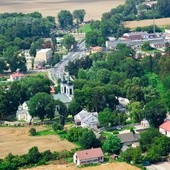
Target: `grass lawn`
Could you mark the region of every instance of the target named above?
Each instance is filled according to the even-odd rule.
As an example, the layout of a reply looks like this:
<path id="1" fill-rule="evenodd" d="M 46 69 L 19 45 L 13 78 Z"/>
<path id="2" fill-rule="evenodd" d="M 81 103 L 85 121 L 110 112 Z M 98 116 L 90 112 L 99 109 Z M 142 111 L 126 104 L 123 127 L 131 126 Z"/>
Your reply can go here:
<path id="1" fill-rule="evenodd" d="M 166 89 L 164 88 L 162 83 L 158 75 L 154 73 L 147 73 L 146 75 L 149 79 L 150 84 L 153 84 L 151 85 L 156 86 L 156 88 L 160 94 L 161 98 L 162 97 L 165 95 L 166 91 Z"/>
<path id="2" fill-rule="evenodd" d="M 84 24 L 86 25 L 82 25 L 79 29 L 78 31 L 82 33 L 86 33 L 92 30 L 90 26 L 90 24 Z"/>
<path id="3" fill-rule="evenodd" d="M 145 51 L 143 52 L 150 54 L 156 53 L 160 53 L 160 51 L 156 49 L 152 49 L 154 50 Z"/>

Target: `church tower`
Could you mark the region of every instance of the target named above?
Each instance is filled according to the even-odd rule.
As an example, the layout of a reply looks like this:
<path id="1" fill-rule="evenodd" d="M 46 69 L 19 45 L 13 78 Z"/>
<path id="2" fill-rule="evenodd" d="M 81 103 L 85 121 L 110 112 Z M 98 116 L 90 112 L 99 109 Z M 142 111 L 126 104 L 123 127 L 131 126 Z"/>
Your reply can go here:
<path id="1" fill-rule="evenodd" d="M 60 90 L 61 94 L 66 94 L 66 91 L 67 87 L 66 89 L 67 83 L 67 82 L 64 75 L 63 74 L 60 85 Z"/>
<path id="2" fill-rule="evenodd" d="M 73 98 L 73 84 L 70 78 L 70 75 L 67 81 L 66 88 L 66 94 L 71 101 Z"/>

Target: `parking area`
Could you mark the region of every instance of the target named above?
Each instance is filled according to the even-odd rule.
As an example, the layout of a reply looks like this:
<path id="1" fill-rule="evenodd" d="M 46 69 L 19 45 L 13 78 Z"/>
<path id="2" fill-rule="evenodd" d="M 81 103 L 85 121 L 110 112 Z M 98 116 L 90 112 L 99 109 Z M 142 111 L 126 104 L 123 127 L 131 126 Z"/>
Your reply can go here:
<path id="1" fill-rule="evenodd" d="M 154 164 L 147 167 L 145 168 L 148 170 L 170 170 L 170 162 L 162 162 L 164 163 Z"/>

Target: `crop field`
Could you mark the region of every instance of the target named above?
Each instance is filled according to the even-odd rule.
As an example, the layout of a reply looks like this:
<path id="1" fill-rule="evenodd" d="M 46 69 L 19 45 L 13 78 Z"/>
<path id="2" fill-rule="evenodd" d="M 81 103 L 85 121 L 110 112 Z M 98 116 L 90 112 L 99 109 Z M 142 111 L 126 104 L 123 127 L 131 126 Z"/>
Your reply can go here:
<path id="1" fill-rule="evenodd" d="M 62 140 L 56 135 L 51 135 L 33 136 L 29 136 L 29 131 L 30 127 L 15 127 L 17 128 L 11 127 L 0 127 L 0 158 L 4 158 L 6 156 L 10 153 L 14 154 L 15 155 L 19 155 L 26 154 L 30 148 L 34 147 L 32 146 L 37 146 L 40 151 L 51 150 L 51 151 L 55 151 L 70 150 L 76 147 L 73 143 L 71 143 L 66 140 Z M 35 127 L 37 131 L 41 131 L 46 130 L 44 129 L 46 128 L 37 126 Z"/>
<path id="2" fill-rule="evenodd" d="M 148 19 L 148 20 L 133 21 L 126 22 L 123 24 L 127 27 L 131 28 L 135 28 L 139 26 L 141 27 L 153 25 L 153 23 L 154 23 L 152 19 Z M 162 27 L 170 26 L 170 18 L 164 18 L 160 19 L 155 19 L 155 25 Z"/>
<path id="3" fill-rule="evenodd" d="M 93 19 L 100 19 L 102 15 L 104 12 L 108 12 L 111 9 L 116 7 L 121 4 L 124 4 L 125 0 L 14 0 L 0 0 L 0 11 L 1 13 L 8 12 L 20 12 L 27 13 L 36 11 L 40 12 L 45 16 L 57 16 L 57 14 L 59 11 L 64 9 L 72 11 L 76 9 L 85 9 L 87 14 L 86 16 L 86 20 Z"/>
<path id="4" fill-rule="evenodd" d="M 123 162 L 114 162 L 116 163 L 112 163 L 102 164 L 103 165 L 89 167 L 81 168 L 83 170 L 140 170 L 140 169 L 131 165 L 127 164 Z M 48 170 L 46 169 L 51 170 L 80 170 L 80 168 L 76 168 L 75 165 L 71 164 L 73 165 L 64 164 L 62 165 L 51 165 L 36 167 L 29 170 Z"/>

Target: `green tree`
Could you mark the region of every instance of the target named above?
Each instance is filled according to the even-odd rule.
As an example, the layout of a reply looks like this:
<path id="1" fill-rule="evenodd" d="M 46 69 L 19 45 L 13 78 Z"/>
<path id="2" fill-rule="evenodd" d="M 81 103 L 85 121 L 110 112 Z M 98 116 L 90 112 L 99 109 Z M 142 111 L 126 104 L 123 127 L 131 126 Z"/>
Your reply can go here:
<path id="1" fill-rule="evenodd" d="M 167 110 L 164 104 L 164 103 L 159 100 L 156 100 L 152 101 L 146 104 L 144 108 L 144 113 L 145 117 L 149 122 L 152 127 L 159 127 L 164 121 L 164 120 L 166 117 Z"/>
<path id="2" fill-rule="evenodd" d="M 63 46 L 69 51 L 72 47 L 74 47 L 76 43 L 75 38 L 71 35 L 65 35 L 62 42 Z"/>
<path id="3" fill-rule="evenodd" d="M 143 118 L 143 107 L 141 103 L 139 102 L 132 102 L 134 103 L 130 103 L 128 106 L 128 110 L 130 114 L 131 120 L 135 123 L 136 122 L 140 122 Z"/>
<path id="4" fill-rule="evenodd" d="M 80 107 L 79 103 L 78 103 L 73 99 L 70 103 L 68 108 L 68 112 L 71 116 L 72 114 L 72 118 L 73 117 L 78 113 L 80 112 L 82 108 Z"/>
<path id="5" fill-rule="evenodd" d="M 65 10 L 61 10 L 58 14 L 57 18 L 58 16 L 58 21 L 60 25 L 61 28 L 64 29 L 68 29 L 72 27 L 73 23 L 73 17 L 70 11 Z"/>
<path id="6" fill-rule="evenodd" d="M 54 132 L 58 132 L 59 130 L 63 130 L 64 127 L 62 127 L 64 126 L 58 123 L 54 123 L 52 126 L 52 130 L 53 128 Z"/>
<path id="7" fill-rule="evenodd" d="M 79 139 L 79 142 L 82 148 L 87 149 L 98 146 L 99 144 L 99 142 L 98 142 L 94 133 L 92 130 L 86 130 Z"/>
<path id="8" fill-rule="evenodd" d="M 142 46 L 141 47 L 143 51 L 149 51 L 153 49 L 150 45 L 150 43 L 148 42 L 144 42 Z"/>
<path id="9" fill-rule="evenodd" d="M 40 157 L 41 155 L 37 147 L 31 147 L 33 148 L 29 149 L 27 156 L 28 162 L 31 163 L 35 163 L 40 162 L 38 161 L 42 158 Z"/>
<path id="10" fill-rule="evenodd" d="M 66 105 L 59 100 L 56 100 L 55 102 L 55 106 L 58 106 L 59 109 L 58 110 L 60 123 L 63 127 L 65 124 L 65 119 L 66 119 L 68 115 L 68 111 Z"/>
<path id="11" fill-rule="evenodd" d="M 164 0 L 158 0 L 157 7 L 159 12 L 162 18 L 163 17 L 170 17 L 170 9 L 169 11 L 170 7 L 170 1 Z"/>
<path id="12" fill-rule="evenodd" d="M 80 9 L 78 10 L 74 10 L 73 13 L 73 17 L 76 21 L 77 24 L 79 24 L 83 22 L 84 20 L 84 19 L 86 12 L 84 9 Z"/>
<path id="13" fill-rule="evenodd" d="M 143 152 L 145 152 L 150 148 L 153 143 L 155 139 L 155 138 L 160 137 L 161 134 L 159 133 L 157 129 L 153 128 L 151 128 L 147 130 L 146 131 L 141 133 L 139 141 L 140 145 L 141 148 Z"/>
<path id="14" fill-rule="evenodd" d="M 46 93 L 42 92 L 40 93 L 38 93 L 29 100 L 28 103 L 29 112 L 32 117 L 34 117 L 38 116 L 42 122 L 45 118 L 50 118 L 50 119 L 54 118 L 55 108 L 56 105 L 55 104 L 54 100 L 52 96 Z"/>
<path id="15" fill-rule="evenodd" d="M 3 89 L 3 88 L 0 87 L 0 118 L 1 120 L 4 116 L 5 115 L 6 115 L 8 110 L 7 109 L 8 105 L 6 104 L 8 103 L 7 100 L 5 93 Z"/>
<path id="16" fill-rule="evenodd" d="M 120 139 L 117 137 L 113 135 L 111 136 L 109 136 L 105 141 L 102 147 L 105 152 L 114 153 L 118 154 L 121 148 L 121 146 Z"/>

